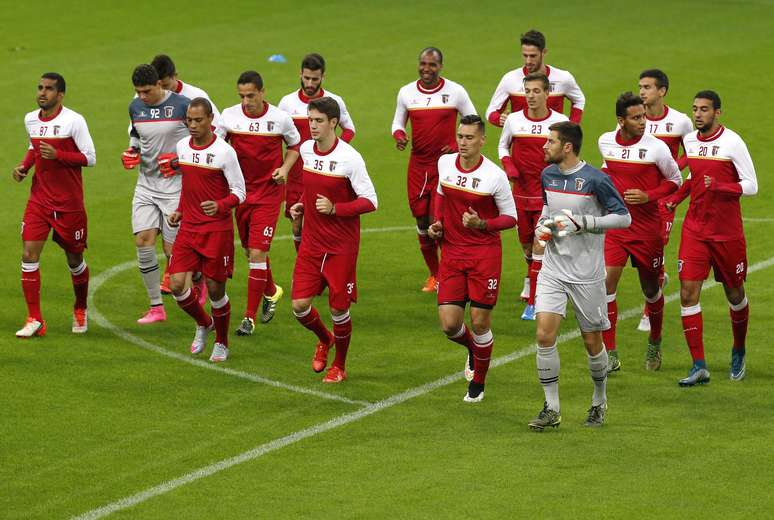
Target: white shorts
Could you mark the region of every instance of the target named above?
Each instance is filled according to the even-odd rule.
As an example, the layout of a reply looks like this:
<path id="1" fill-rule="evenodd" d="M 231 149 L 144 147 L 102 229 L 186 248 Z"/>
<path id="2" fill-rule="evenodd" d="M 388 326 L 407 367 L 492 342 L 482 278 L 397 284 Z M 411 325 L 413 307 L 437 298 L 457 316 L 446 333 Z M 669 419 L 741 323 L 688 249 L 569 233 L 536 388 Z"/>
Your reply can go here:
<path id="1" fill-rule="evenodd" d="M 598 282 L 587 284 L 567 283 L 546 274 L 541 270 L 537 279 L 535 313 L 548 312 L 566 317 L 566 309 L 568 296 L 572 302 L 580 330 L 584 332 L 591 332 L 607 330 L 610 326 L 607 314 L 606 289 L 604 279 Z"/>
<path id="2" fill-rule="evenodd" d="M 175 211 L 179 204 L 179 198 L 164 198 L 156 197 L 137 187 L 135 191 L 132 203 L 132 226 L 134 234 L 151 229 L 157 229 L 161 231 L 164 242 L 174 243 L 179 227 L 171 227 L 166 220 L 166 216 Z"/>

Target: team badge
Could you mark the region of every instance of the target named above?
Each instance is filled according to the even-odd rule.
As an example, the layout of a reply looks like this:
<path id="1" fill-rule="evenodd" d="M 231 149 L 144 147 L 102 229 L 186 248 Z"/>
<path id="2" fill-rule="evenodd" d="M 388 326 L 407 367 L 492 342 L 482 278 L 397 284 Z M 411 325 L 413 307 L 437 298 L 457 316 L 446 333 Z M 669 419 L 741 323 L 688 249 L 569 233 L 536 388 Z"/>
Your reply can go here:
<path id="1" fill-rule="evenodd" d="M 472 188 L 476 190 L 480 183 L 480 179 L 474 177 L 472 181 Z"/>
<path id="2" fill-rule="evenodd" d="M 716 156 L 719 151 L 719 146 L 716 145 L 712 147 L 712 156 Z"/>
<path id="3" fill-rule="evenodd" d="M 554 82 L 550 82 L 549 85 L 549 92 L 554 92 L 555 88 L 555 84 Z"/>
<path id="4" fill-rule="evenodd" d="M 673 123 L 666 123 L 666 130 L 667 132 L 671 132 L 673 127 Z"/>
<path id="5" fill-rule="evenodd" d="M 173 114 L 174 107 L 170 106 L 165 106 L 164 109 L 165 118 L 171 118 Z"/>
<path id="6" fill-rule="evenodd" d="M 273 121 L 268 121 L 267 124 L 267 130 L 268 132 L 272 132 L 275 124 Z"/>
<path id="7" fill-rule="evenodd" d="M 53 128 L 53 135 L 55 136 L 59 135 L 59 133 L 61 126 L 59 125 L 54 125 Z"/>
<path id="8" fill-rule="evenodd" d="M 447 94 L 442 94 L 442 103 L 446 104 L 447 103 L 449 99 L 449 95 Z"/>
<path id="9" fill-rule="evenodd" d="M 206 163 L 207 165 L 211 165 L 214 159 L 214 154 L 210 153 L 207 153 L 206 156 Z"/>
<path id="10" fill-rule="evenodd" d="M 585 182 L 585 179 L 579 177 L 575 179 L 575 190 L 577 191 L 581 191 L 583 186 Z"/>
<path id="11" fill-rule="evenodd" d="M 641 160 L 645 159 L 647 153 L 647 149 L 638 149 L 639 155 L 639 159 Z"/>
<path id="12" fill-rule="evenodd" d="M 336 168 L 337 162 L 335 161 L 329 161 L 329 169 L 331 172 L 335 171 L 335 166 Z"/>

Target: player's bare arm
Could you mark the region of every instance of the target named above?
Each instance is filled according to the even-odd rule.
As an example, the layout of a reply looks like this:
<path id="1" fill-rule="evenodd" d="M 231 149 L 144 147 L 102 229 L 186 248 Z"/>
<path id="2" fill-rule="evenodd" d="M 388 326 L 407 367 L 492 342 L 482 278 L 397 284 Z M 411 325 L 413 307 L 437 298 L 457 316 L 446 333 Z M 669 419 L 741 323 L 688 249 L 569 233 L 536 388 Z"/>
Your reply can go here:
<path id="1" fill-rule="evenodd" d="M 299 157 L 299 152 L 296 150 L 288 149 L 281 167 L 276 169 L 272 174 L 272 178 L 276 184 L 286 184 L 288 176 L 291 169 Z"/>

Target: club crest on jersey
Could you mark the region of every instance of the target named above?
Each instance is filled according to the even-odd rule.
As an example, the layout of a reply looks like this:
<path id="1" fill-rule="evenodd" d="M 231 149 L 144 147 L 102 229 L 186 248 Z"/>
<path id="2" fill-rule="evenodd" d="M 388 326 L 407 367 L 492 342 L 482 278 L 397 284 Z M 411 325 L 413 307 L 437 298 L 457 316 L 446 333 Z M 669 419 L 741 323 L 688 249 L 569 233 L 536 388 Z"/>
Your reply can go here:
<path id="1" fill-rule="evenodd" d="M 583 186 L 585 182 L 585 179 L 579 177 L 575 179 L 575 190 L 577 191 L 581 191 Z"/>
<path id="2" fill-rule="evenodd" d="M 712 148 L 712 156 L 716 156 L 719 151 L 720 146 L 714 145 Z"/>
<path id="3" fill-rule="evenodd" d="M 671 132 L 673 127 L 673 123 L 666 123 L 666 130 L 667 132 Z"/>
<path id="4" fill-rule="evenodd" d="M 639 154 L 639 158 L 640 160 L 645 159 L 647 153 L 647 149 L 638 149 Z"/>
<path id="5" fill-rule="evenodd" d="M 55 136 L 59 135 L 59 133 L 61 126 L 59 125 L 54 125 L 53 128 L 53 135 Z M 714 153 L 713 154 L 714 156 Z"/>
<path id="6" fill-rule="evenodd" d="M 448 102 L 449 98 L 449 94 L 442 94 L 442 103 L 446 104 Z"/>
<path id="7" fill-rule="evenodd" d="M 554 92 L 555 90 L 555 83 L 553 82 L 549 82 L 549 92 Z"/>
<path id="8" fill-rule="evenodd" d="M 173 114 L 174 107 L 170 106 L 165 106 L 164 108 L 164 112 L 165 118 L 171 118 Z"/>
<path id="9" fill-rule="evenodd" d="M 211 153 L 207 153 L 206 156 L 206 163 L 207 165 L 211 165 L 214 159 L 214 157 L 215 155 Z"/>
<path id="10" fill-rule="evenodd" d="M 472 187 L 473 189 L 477 189 L 480 183 L 480 179 L 474 177 L 472 180 Z"/>
<path id="11" fill-rule="evenodd" d="M 272 132 L 274 127 L 275 123 L 271 121 L 268 121 L 267 124 L 267 130 L 268 132 Z"/>
<path id="12" fill-rule="evenodd" d="M 329 168 L 330 172 L 336 171 L 335 170 L 337 164 L 337 161 L 329 161 Z"/>

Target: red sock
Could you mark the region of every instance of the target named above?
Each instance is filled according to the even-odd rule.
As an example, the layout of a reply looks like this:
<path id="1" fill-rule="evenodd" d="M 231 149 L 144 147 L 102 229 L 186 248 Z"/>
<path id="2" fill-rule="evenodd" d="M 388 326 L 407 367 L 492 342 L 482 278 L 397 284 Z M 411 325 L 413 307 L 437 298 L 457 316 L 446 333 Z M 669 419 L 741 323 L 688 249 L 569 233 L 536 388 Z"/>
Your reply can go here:
<path id="1" fill-rule="evenodd" d="M 617 302 L 615 298 L 615 294 L 608 295 L 607 311 L 607 315 L 610 322 L 610 328 L 602 332 L 603 340 L 607 351 L 612 351 L 616 349 L 616 328 L 618 312 L 617 311 Z"/>
<path id="2" fill-rule="evenodd" d="M 254 320 L 259 306 L 263 297 L 267 280 L 267 267 L 265 263 L 251 263 L 248 276 L 247 293 L 247 307 L 245 311 L 245 316 Z"/>
<path id="3" fill-rule="evenodd" d="M 71 276 L 75 297 L 74 309 L 83 309 L 87 308 L 88 287 L 89 281 L 89 271 L 88 267 L 85 263 L 74 270 L 79 273 L 74 275 L 71 271 Z"/>
<path id="4" fill-rule="evenodd" d="M 458 332 L 456 336 L 452 337 L 451 336 L 447 336 L 448 339 L 463 346 L 469 350 L 473 347 L 473 338 L 471 333 L 469 329 L 463 324 L 461 329 L 462 333 Z"/>
<path id="5" fill-rule="evenodd" d="M 662 334 L 664 300 L 663 293 L 659 292 L 659 298 L 654 302 L 650 302 L 646 301 L 646 309 L 649 319 L 651 328 L 649 337 L 651 341 L 660 341 Z"/>
<path id="6" fill-rule="evenodd" d="M 28 310 L 28 316 L 34 318 L 39 321 L 43 320 L 40 307 L 40 294 L 41 280 L 40 271 L 37 263 L 31 264 L 22 264 L 21 282 L 24 295 Z"/>
<path id="7" fill-rule="evenodd" d="M 730 309 L 730 315 L 731 319 L 733 336 L 734 340 L 732 349 L 744 351 L 749 316 L 749 306 L 746 299 L 743 301 L 744 307 L 738 310 Z"/>
<path id="8" fill-rule="evenodd" d="M 472 349 L 474 362 L 474 376 L 473 381 L 483 385 L 487 374 L 490 363 L 494 340 L 491 331 L 483 335 L 475 336 Z"/>
<path id="9" fill-rule="evenodd" d="M 437 242 L 429 237 L 427 234 L 418 234 L 418 238 L 422 255 L 431 275 L 436 277 L 439 264 L 437 249 Z"/>
<path id="10" fill-rule="evenodd" d="M 535 298 L 537 282 L 537 278 L 540 271 L 542 267 L 542 261 L 543 255 L 533 255 L 529 270 L 530 288 L 530 292 L 528 302 L 529 305 L 535 305 Z"/>
<path id="11" fill-rule="evenodd" d="M 320 342 L 328 343 L 332 340 L 332 335 L 320 319 L 319 314 L 315 308 L 311 307 L 309 313 L 300 317 L 296 315 L 297 320 L 306 328 L 314 333 L 318 338 Z"/>
<path id="12" fill-rule="evenodd" d="M 703 330 L 703 320 L 700 306 L 698 305 L 686 308 L 684 307 L 681 308 L 681 313 L 684 335 L 692 357 L 694 361 L 704 361 Z"/>
<path id="13" fill-rule="evenodd" d="M 352 321 L 348 312 L 343 316 L 333 318 L 333 332 L 335 340 L 335 358 L 333 364 L 343 370 L 345 369 L 346 358 L 350 342 L 352 330 Z"/>
<path id="14" fill-rule="evenodd" d="M 266 280 L 266 284 L 264 290 L 264 295 L 273 296 L 276 292 L 277 289 L 273 279 L 269 258 L 267 256 L 266 263 L 267 267 Z"/>
<path id="15" fill-rule="evenodd" d="M 211 309 L 216 335 L 215 341 L 228 347 L 228 331 L 230 319 L 230 315 L 231 305 L 226 294 L 223 298 L 217 302 L 211 302 Z M 220 307 L 216 307 L 219 303 Z"/>
<path id="16" fill-rule="evenodd" d="M 207 327 L 212 324 L 212 319 L 198 302 L 199 293 L 197 288 L 193 287 L 181 296 L 175 296 L 178 306 L 192 317 L 196 321 L 197 325 Z"/>

